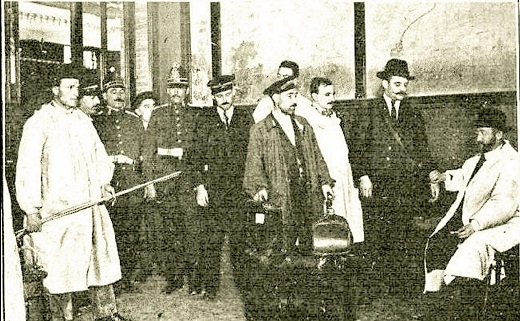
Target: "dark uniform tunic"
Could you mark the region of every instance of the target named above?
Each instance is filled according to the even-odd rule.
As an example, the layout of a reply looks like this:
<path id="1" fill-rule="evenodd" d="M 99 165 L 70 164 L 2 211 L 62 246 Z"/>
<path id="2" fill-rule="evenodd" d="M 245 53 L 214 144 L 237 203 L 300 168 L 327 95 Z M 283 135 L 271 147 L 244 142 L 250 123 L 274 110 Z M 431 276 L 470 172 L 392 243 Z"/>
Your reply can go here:
<path id="1" fill-rule="evenodd" d="M 204 214 L 200 216 L 202 225 L 205 231 L 201 236 L 200 241 L 202 254 L 200 263 L 202 283 L 210 295 L 215 295 L 220 281 L 219 274 L 221 251 L 224 238 L 224 234 L 228 234 L 230 245 L 232 265 L 235 269 L 234 274 L 235 282 L 240 286 L 241 277 L 236 273 L 240 270 L 237 266 L 240 253 L 241 237 L 240 233 L 242 222 L 240 218 L 244 218 L 244 208 L 245 194 L 242 189 L 250 128 L 254 122 L 249 110 L 234 107 L 232 118 L 227 126 L 221 119 L 216 108 L 206 109 L 199 117 L 199 138 L 197 158 L 197 168 L 200 172 L 200 183 L 207 188 L 209 199 L 209 206 L 204 209 Z"/>
<path id="2" fill-rule="evenodd" d="M 109 156 L 114 157 L 113 161 L 115 166 L 114 173 L 111 184 L 117 192 L 145 182 L 141 169 L 142 148 L 144 137 L 144 128 L 138 116 L 128 111 L 120 111 L 110 110 L 110 113 L 106 112 L 95 117 L 94 124 Z M 130 276 L 136 266 L 139 249 L 137 240 L 140 217 L 140 212 L 138 207 L 143 200 L 143 191 L 135 191 L 117 198 L 115 205 L 109 208 L 116 236 L 120 257 L 123 281 L 131 283 Z M 120 157 L 124 154 L 131 159 L 132 163 L 126 162 Z"/>
<path id="3" fill-rule="evenodd" d="M 197 227 L 190 223 L 197 209 L 194 188 L 192 169 L 193 165 L 192 161 L 196 136 L 196 127 L 197 109 L 178 105 L 173 105 L 154 110 L 151 117 L 146 134 L 143 167 L 146 176 L 150 179 L 161 177 L 181 170 L 181 176 L 155 185 L 158 199 L 161 203 L 161 210 L 163 214 L 164 234 L 163 260 L 165 277 L 171 286 L 182 286 L 183 275 L 189 274 L 194 264 L 194 257 L 190 254 L 192 235 L 198 233 Z"/>

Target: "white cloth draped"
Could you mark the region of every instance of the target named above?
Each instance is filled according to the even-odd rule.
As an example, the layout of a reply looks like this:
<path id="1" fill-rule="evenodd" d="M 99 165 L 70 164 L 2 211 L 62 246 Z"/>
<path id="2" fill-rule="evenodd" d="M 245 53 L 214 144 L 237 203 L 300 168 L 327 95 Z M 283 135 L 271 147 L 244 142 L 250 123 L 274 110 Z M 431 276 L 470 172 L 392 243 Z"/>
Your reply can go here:
<path id="1" fill-rule="evenodd" d="M 113 172 L 113 166 L 97 133 L 90 119 L 79 110 L 66 110 L 51 104 L 43 105 L 25 124 L 19 150 L 16 178 L 17 199 L 22 210 L 27 213 L 35 213 L 39 210 L 43 218 L 70 207 L 101 198 L 101 186 L 110 182 Z M 41 265 L 48 274 L 43 282 L 48 291 L 53 294 L 81 291 L 87 290 L 89 286 L 98 286 L 111 284 L 121 278 L 119 261 L 113 228 L 107 209 L 104 205 L 97 205 L 71 215 L 48 222 L 42 226 L 42 231 L 25 236 L 33 241 L 35 263 Z"/>
<path id="2" fill-rule="evenodd" d="M 330 117 L 322 115 L 317 109 L 311 106 L 307 106 L 299 105 L 295 113 L 306 118 L 313 128 L 321 152 L 328 167 L 330 175 L 335 181 L 333 189 L 335 197 L 332 204 L 335 214 L 339 215 L 347 219 L 350 228 L 355 242 L 360 242 L 364 241 L 363 217 L 360 199 L 358 189 L 354 186 L 351 167 L 349 160 L 349 150 L 340 124 L 341 120 L 337 117 L 335 113 Z"/>

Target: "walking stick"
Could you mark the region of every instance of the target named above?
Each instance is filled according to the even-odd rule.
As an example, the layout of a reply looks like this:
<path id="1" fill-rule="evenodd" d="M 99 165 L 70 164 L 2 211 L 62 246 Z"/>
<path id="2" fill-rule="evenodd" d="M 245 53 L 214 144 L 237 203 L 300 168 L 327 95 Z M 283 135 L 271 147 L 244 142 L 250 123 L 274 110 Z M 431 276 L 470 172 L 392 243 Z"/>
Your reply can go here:
<path id="1" fill-rule="evenodd" d="M 42 224 L 77 212 L 88 208 L 100 203 L 108 201 L 142 188 L 152 184 L 165 181 L 178 176 L 181 174 L 181 170 L 176 172 L 172 173 L 144 183 L 118 192 L 110 196 L 106 196 L 96 200 L 83 203 L 66 209 L 53 214 L 52 215 L 41 220 Z M 27 233 L 27 229 L 23 228 L 15 233 L 17 239 L 21 238 Z"/>

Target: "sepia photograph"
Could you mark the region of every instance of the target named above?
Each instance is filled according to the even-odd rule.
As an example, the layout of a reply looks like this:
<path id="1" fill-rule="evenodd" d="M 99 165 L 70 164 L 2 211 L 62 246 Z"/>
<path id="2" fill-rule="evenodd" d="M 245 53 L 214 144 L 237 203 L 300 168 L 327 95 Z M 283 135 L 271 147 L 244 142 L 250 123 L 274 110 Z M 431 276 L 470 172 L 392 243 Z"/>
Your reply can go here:
<path id="1" fill-rule="evenodd" d="M 518 1 L 333 0 L 35 1 L 2 1 L 2 283 L 2 321 L 520 321 L 520 157 L 518 153 L 520 12 Z"/>

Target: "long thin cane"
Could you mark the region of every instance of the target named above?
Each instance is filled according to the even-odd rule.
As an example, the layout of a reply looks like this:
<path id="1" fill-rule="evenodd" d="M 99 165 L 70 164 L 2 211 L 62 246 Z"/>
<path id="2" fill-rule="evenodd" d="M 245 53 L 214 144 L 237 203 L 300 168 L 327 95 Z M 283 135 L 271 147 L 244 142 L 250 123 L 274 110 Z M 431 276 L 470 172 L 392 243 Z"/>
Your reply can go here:
<path id="1" fill-rule="evenodd" d="M 144 183 L 118 192 L 110 196 L 106 196 L 96 200 L 76 205 L 67 209 L 63 210 L 41 220 L 42 224 L 77 212 L 88 208 L 100 203 L 108 201 L 142 188 L 152 184 L 165 181 L 178 176 L 181 174 L 181 170 L 173 173 L 164 176 Z M 17 239 L 23 237 L 27 232 L 26 228 L 23 228 L 15 233 Z"/>

